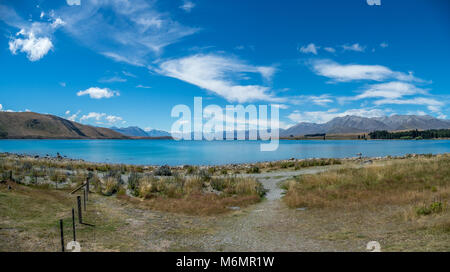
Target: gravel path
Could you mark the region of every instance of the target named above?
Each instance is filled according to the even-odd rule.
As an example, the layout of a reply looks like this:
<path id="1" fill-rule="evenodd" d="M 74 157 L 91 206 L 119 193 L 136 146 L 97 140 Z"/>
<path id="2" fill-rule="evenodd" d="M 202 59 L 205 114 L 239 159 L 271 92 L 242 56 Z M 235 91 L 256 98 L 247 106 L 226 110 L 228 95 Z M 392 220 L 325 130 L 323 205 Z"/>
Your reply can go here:
<path id="1" fill-rule="evenodd" d="M 318 167 L 313 169 L 307 169 L 296 171 L 277 172 L 254 174 L 243 174 L 243 176 L 252 176 L 258 179 L 268 191 L 266 195 L 266 199 L 259 203 L 241 211 L 236 212 L 222 220 L 219 220 L 216 225 L 217 229 L 214 234 L 203 237 L 202 242 L 204 249 L 208 251 L 331 251 L 336 250 L 329 244 L 309 238 L 307 233 L 302 232 L 298 227 L 299 214 L 303 211 L 298 211 L 287 208 L 281 200 L 283 191 L 278 185 L 283 181 L 297 175 L 318 173 L 330 169 L 330 167 Z"/>

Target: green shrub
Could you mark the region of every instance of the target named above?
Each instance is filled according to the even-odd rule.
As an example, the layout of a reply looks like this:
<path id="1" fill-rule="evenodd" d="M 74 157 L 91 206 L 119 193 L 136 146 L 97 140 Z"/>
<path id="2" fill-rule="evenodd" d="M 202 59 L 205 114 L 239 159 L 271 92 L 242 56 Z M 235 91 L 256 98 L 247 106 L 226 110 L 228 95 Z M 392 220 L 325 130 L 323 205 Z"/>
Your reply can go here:
<path id="1" fill-rule="evenodd" d="M 154 175 L 157 176 L 172 176 L 172 172 L 169 166 L 165 165 L 164 166 L 160 166 L 159 168 L 154 171 Z"/>
<path id="2" fill-rule="evenodd" d="M 442 202 L 434 202 L 430 204 L 430 205 L 417 208 L 416 212 L 418 216 L 423 215 L 428 215 L 432 214 L 439 213 L 443 210 L 443 206 Z"/>
<path id="3" fill-rule="evenodd" d="M 255 173 L 260 173 L 260 170 L 258 166 L 252 166 L 251 168 L 247 170 L 247 173 L 253 173 L 257 174 Z"/>

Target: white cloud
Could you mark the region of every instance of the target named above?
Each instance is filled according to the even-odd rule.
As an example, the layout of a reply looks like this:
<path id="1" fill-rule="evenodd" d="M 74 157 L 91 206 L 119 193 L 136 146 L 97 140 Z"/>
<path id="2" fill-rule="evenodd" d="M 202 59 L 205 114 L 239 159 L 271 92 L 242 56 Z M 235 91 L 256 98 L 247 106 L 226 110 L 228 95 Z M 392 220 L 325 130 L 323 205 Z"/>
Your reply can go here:
<path id="1" fill-rule="evenodd" d="M 45 15 L 46 14 L 42 11 L 40 15 L 40 19 L 44 19 L 43 18 Z"/>
<path id="2" fill-rule="evenodd" d="M 378 98 L 380 97 L 385 98 L 389 98 L 393 99 L 396 98 L 400 98 L 404 96 L 419 94 L 425 94 L 428 92 L 425 90 L 417 87 L 412 84 L 403 82 L 387 82 L 389 83 L 384 83 L 371 85 L 362 93 L 358 95 L 353 98 L 355 100 L 369 98 Z"/>
<path id="3" fill-rule="evenodd" d="M 182 6 L 181 4 L 180 8 L 187 12 L 190 12 L 195 6 L 195 5 L 192 1 L 184 0 Z"/>
<path id="4" fill-rule="evenodd" d="M 389 99 L 391 98 L 381 99 L 373 102 L 376 105 L 394 104 L 399 105 L 421 105 L 428 106 L 428 110 L 435 112 L 439 111 L 441 107 L 445 105 L 443 102 L 437 100 L 432 98 L 420 97 L 414 97 L 416 98 L 406 99 Z"/>
<path id="5" fill-rule="evenodd" d="M 122 123 L 126 123 L 124 122 L 122 117 L 111 115 L 106 114 L 106 113 L 91 112 L 86 115 L 84 115 L 80 118 L 80 122 L 87 121 L 91 120 L 96 121 L 97 124 L 109 124 L 109 125 L 122 121 Z"/>
<path id="6" fill-rule="evenodd" d="M 317 60 L 311 62 L 312 66 L 312 69 L 316 74 L 327 77 L 339 82 L 345 82 L 357 80 L 368 80 L 381 81 L 389 79 L 394 79 L 402 81 L 416 81 L 421 82 L 424 81 L 413 76 L 412 71 L 407 74 L 401 72 L 397 72 L 392 70 L 387 67 L 379 65 L 370 65 L 348 64 L 340 64 L 336 62 L 329 60 Z"/>
<path id="7" fill-rule="evenodd" d="M 323 94 L 318 96 L 310 95 L 303 95 L 295 97 L 290 98 L 289 101 L 290 103 L 298 105 L 305 104 L 313 104 L 321 106 L 327 106 L 327 104 L 334 102 L 330 95 L 326 94 Z"/>
<path id="8" fill-rule="evenodd" d="M 365 47 L 364 47 L 357 43 L 350 45 L 344 45 L 341 47 L 345 50 L 343 51 L 352 51 L 361 52 L 365 51 Z"/>
<path id="9" fill-rule="evenodd" d="M 310 96 L 309 99 L 315 104 L 321 106 L 326 106 L 328 104 L 333 102 L 333 100 L 327 95 L 322 95 L 318 96 Z"/>
<path id="10" fill-rule="evenodd" d="M 66 0 L 66 2 L 69 6 L 78 5 L 78 6 L 81 5 L 81 0 Z"/>
<path id="11" fill-rule="evenodd" d="M 359 116 L 364 117 L 376 117 L 385 116 L 386 112 L 382 110 L 378 109 L 350 109 L 343 112 L 337 112 L 334 109 L 329 111 L 311 111 L 301 112 L 297 110 L 288 115 L 288 118 L 294 122 L 298 123 L 299 122 L 325 123 L 331 120 L 336 117 L 343 117 L 349 115 Z"/>
<path id="12" fill-rule="evenodd" d="M 127 79 L 116 76 L 112 76 L 114 77 L 100 79 L 99 82 L 106 83 L 122 82 L 126 82 L 127 80 Z"/>
<path id="13" fill-rule="evenodd" d="M 50 49 L 52 49 L 53 45 L 50 39 L 46 37 L 37 38 L 34 33 L 30 31 L 26 31 L 25 29 L 21 29 L 15 36 L 22 36 L 25 38 L 13 38 L 9 43 L 9 49 L 14 56 L 19 51 L 27 54 L 27 58 L 31 61 L 36 61 L 40 59 L 47 54 Z"/>
<path id="14" fill-rule="evenodd" d="M 261 100 L 267 101 L 282 102 L 284 99 L 275 98 L 270 92 L 269 87 L 258 85 L 239 85 L 236 81 L 243 78 L 249 74 L 257 74 L 269 81 L 276 70 L 272 67 L 248 65 L 237 59 L 211 54 L 207 55 L 199 54 L 182 58 L 170 60 L 160 63 L 158 73 L 184 81 L 210 91 L 222 97 L 231 102 L 236 101 L 240 103 Z"/>
<path id="15" fill-rule="evenodd" d="M 78 117 L 78 116 L 80 112 L 80 111 L 75 112 L 77 113 L 72 114 L 72 115 L 67 117 L 68 120 L 73 121 L 75 122 Z M 66 110 L 66 115 L 69 115 L 70 113 L 69 109 L 67 112 Z"/>
<path id="16" fill-rule="evenodd" d="M 61 85 L 59 86 L 66 87 L 66 83 L 64 82 L 60 82 L 59 84 Z"/>
<path id="17" fill-rule="evenodd" d="M 109 123 L 113 124 L 111 123 L 116 123 L 116 122 L 124 120 L 122 118 L 122 117 L 111 115 L 107 116 L 106 115 L 106 119 Z"/>
<path id="18" fill-rule="evenodd" d="M 137 76 L 132 73 L 131 73 L 127 71 L 122 71 L 122 72 L 125 76 L 130 77 L 136 78 Z"/>
<path id="19" fill-rule="evenodd" d="M 2 111 L 3 107 L 1 103 L 0 106 L 0 111 Z"/>
<path id="20" fill-rule="evenodd" d="M 382 42 L 380 45 L 380 47 L 385 48 L 387 48 L 389 46 L 386 42 Z"/>
<path id="21" fill-rule="evenodd" d="M 91 97 L 89 98 L 97 99 L 106 98 L 110 98 L 114 96 L 119 96 L 120 94 L 119 92 L 111 90 L 108 88 L 107 88 L 92 87 L 85 90 L 79 91 L 77 94 L 77 96 L 89 95 Z"/>
<path id="22" fill-rule="evenodd" d="M 184 26 L 173 20 L 168 12 L 161 12 L 157 10 L 155 1 L 136 0 L 132 1 L 122 0 L 112 0 L 110 1 L 86 1 L 78 8 L 65 8 L 58 10 L 58 14 L 66 23 L 64 26 L 65 31 L 91 49 L 99 53 L 116 61 L 124 62 L 138 66 L 147 66 L 153 61 L 152 57 L 157 57 L 161 52 L 163 48 L 178 41 L 182 38 L 196 33 L 199 29 Z"/>
<path id="23" fill-rule="evenodd" d="M 136 88 L 143 88 L 148 89 L 152 87 L 148 86 L 147 86 L 139 84 L 139 85 L 136 86 Z"/>
<path id="24" fill-rule="evenodd" d="M 299 50 L 301 53 L 306 53 L 304 54 L 311 53 L 315 55 L 317 55 L 317 50 L 320 48 L 318 47 L 313 43 L 311 43 L 306 46 L 302 46 Z"/>
<path id="25" fill-rule="evenodd" d="M 423 111 L 417 110 L 419 111 L 409 111 L 408 110 L 407 115 L 415 115 L 424 116 L 428 114 Z"/>
<path id="26" fill-rule="evenodd" d="M 102 118 L 106 116 L 106 113 L 101 113 L 93 112 L 88 113 L 90 114 L 84 115 L 80 118 L 80 121 L 83 121 L 91 119 L 95 119 L 96 121 L 100 121 Z"/>
<path id="27" fill-rule="evenodd" d="M 51 24 L 52 27 L 55 28 L 59 27 L 60 26 L 65 25 L 65 23 L 62 19 L 58 17 L 58 18 L 55 19 Z"/>
<path id="28" fill-rule="evenodd" d="M 335 53 L 336 51 L 334 48 L 330 47 L 325 47 L 324 50 L 330 53 Z"/>
<path id="29" fill-rule="evenodd" d="M 283 104 L 272 104 L 272 107 L 278 107 L 280 109 L 288 109 L 289 107 L 289 105 Z"/>

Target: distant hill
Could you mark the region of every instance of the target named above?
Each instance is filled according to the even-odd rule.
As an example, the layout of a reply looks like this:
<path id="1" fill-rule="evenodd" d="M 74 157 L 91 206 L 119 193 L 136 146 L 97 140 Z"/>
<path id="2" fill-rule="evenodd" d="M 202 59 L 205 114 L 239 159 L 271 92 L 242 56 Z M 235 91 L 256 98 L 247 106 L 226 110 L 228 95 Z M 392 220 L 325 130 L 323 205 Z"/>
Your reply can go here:
<path id="1" fill-rule="evenodd" d="M 48 115 L 29 112 L 0 112 L 0 138 L 4 138 L 23 139 L 27 138 L 46 139 L 100 139 L 122 139 L 127 137 L 117 132 L 107 128 L 97 127 L 85 125 L 70 121 L 63 118 L 52 115 Z"/>
<path id="2" fill-rule="evenodd" d="M 129 126 L 131 127 L 119 128 L 115 127 L 111 127 L 111 129 L 124 135 L 132 137 L 169 137 L 170 133 L 165 131 L 153 129 L 148 131 L 146 131 L 138 127 L 134 126 Z"/>
<path id="3" fill-rule="evenodd" d="M 370 118 L 355 116 L 351 116 L 337 117 L 324 124 L 307 123 L 305 122 L 300 123 L 280 132 L 281 137 L 298 136 L 302 136 L 308 134 L 316 134 L 321 133 L 334 134 L 357 133 L 369 132 L 381 130 L 393 131 L 415 129 L 423 130 L 432 129 L 446 129 L 450 128 L 450 121 L 436 118 L 428 115 L 423 116 L 413 115 L 393 115 L 391 116 Z"/>
<path id="4" fill-rule="evenodd" d="M 135 126 L 131 127 L 132 126 L 124 128 L 111 127 L 110 129 L 120 133 L 127 136 L 138 137 L 146 137 L 148 136 L 146 132 L 140 128 Z"/>

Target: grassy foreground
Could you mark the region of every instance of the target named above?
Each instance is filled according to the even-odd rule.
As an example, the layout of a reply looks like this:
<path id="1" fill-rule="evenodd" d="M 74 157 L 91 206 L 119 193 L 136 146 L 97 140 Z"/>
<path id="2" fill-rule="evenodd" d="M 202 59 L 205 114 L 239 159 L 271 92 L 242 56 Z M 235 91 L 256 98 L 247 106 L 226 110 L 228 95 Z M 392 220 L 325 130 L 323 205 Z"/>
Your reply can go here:
<path id="1" fill-rule="evenodd" d="M 67 243 L 72 237 L 71 209 L 76 206 L 76 197 L 68 193 L 88 178 L 91 182 L 91 191 L 87 208 L 83 216 L 85 222 L 96 226 L 77 224 L 77 239 L 82 245 L 82 251 L 169 251 L 266 250 L 337 250 L 364 251 L 367 241 L 379 241 L 383 251 L 450 251 L 450 213 L 448 205 L 450 190 L 450 154 L 433 156 L 427 155 L 367 160 L 325 160 L 287 161 L 237 167 L 227 169 L 246 169 L 245 173 L 262 175 L 223 175 L 221 170 L 201 167 L 145 167 L 93 164 L 84 162 L 24 157 L 13 155 L 0 156 L 0 197 L 0 251 L 60 251 L 58 220 L 64 219 L 64 230 Z M 274 180 L 285 171 L 293 178 L 283 183 L 286 193 L 281 200 L 263 200 L 265 191 L 258 179 L 264 182 L 269 172 L 277 170 L 269 176 Z M 292 177 L 296 170 L 315 166 L 329 171 Z M 226 243 L 235 238 L 251 237 L 252 248 L 244 247 L 248 243 Z"/>
<path id="2" fill-rule="evenodd" d="M 415 251 L 441 250 L 450 251 L 450 210 L 448 206 L 450 197 L 450 154 L 433 156 L 419 156 L 385 161 L 381 163 L 355 168 L 344 168 L 312 175 L 302 175 L 284 183 L 284 187 L 287 191 L 283 201 L 291 208 L 308 207 L 318 217 L 326 217 L 318 221 L 330 223 L 333 219 L 336 229 L 321 233 L 320 238 L 327 240 L 357 240 L 366 236 L 377 236 L 389 246 L 388 250 Z"/>
<path id="3" fill-rule="evenodd" d="M 190 169 L 186 167 L 172 168 L 167 166 L 153 167 L 147 167 L 128 165 L 115 165 L 66 160 L 61 158 L 42 158 L 24 157 L 16 155 L 2 155 L 0 159 L 0 181 L 8 181 L 13 184 L 19 184 L 33 187 L 68 191 L 78 187 L 89 179 L 91 192 L 104 196 L 118 198 L 136 202 L 142 202 L 148 207 L 157 210 L 199 215 L 206 215 L 222 213 L 231 210 L 228 208 L 234 206 L 245 207 L 260 201 L 264 197 L 265 191 L 261 184 L 254 178 L 229 175 L 214 176 L 210 168 L 196 168 Z"/>

